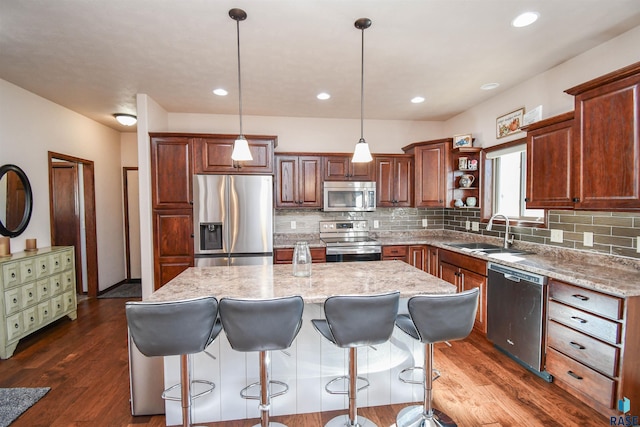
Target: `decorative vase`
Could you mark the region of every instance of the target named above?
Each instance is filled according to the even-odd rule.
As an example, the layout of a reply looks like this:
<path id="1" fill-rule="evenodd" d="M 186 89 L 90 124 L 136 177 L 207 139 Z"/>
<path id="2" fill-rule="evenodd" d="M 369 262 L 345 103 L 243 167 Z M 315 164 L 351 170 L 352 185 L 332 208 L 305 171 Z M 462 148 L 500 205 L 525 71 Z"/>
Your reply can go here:
<path id="1" fill-rule="evenodd" d="M 475 179 L 474 175 L 468 174 L 462 174 L 459 180 L 459 183 L 460 187 L 465 188 L 471 187 Z"/>
<path id="2" fill-rule="evenodd" d="M 297 277 L 311 277 L 311 266 L 312 260 L 309 246 L 307 242 L 296 242 L 294 249 L 293 256 L 293 275 Z"/>

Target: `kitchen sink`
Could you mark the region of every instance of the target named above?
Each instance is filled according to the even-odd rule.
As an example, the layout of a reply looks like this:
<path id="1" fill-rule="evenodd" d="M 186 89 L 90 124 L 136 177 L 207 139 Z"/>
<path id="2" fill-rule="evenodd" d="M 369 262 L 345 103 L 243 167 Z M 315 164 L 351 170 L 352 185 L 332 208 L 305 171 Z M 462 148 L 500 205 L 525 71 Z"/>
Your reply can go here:
<path id="1" fill-rule="evenodd" d="M 527 254 L 531 253 L 521 250 L 509 248 L 505 248 L 500 246 L 487 243 L 475 242 L 471 243 L 451 243 L 446 245 L 458 248 L 474 253 L 491 254 L 499 253 L 520 254 Z"/>

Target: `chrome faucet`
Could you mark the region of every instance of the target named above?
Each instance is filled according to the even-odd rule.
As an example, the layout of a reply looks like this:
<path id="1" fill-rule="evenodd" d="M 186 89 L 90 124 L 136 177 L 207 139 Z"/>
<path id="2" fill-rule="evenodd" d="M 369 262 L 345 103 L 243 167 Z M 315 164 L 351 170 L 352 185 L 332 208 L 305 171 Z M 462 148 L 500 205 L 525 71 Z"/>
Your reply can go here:
<path id="1" fill-rule="evenodd" d="M 490 219 L 487 225 L 486 230 L 490 232 L 492 227 L 494 218 L 499 216 L 504 218 L 505 222 L 505 227 L 506 225 L 505 231 L 503 247 L 507 250 L 513 242 L 513 236 L 510 236 L 509 231 L 509 219 L 506 215 L 499 213 L 495 213 Z"/>

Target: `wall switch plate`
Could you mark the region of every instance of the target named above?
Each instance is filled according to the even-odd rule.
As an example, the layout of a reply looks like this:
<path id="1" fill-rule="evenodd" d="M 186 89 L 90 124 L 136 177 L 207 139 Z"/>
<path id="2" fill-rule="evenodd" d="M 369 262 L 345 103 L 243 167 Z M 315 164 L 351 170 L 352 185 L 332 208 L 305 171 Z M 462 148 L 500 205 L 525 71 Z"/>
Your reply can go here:
<path id="1" fill-rule="evenodd" d="M 584 232 L 583 241 L 583 245 L 586 246 L 592 247 L 593 245 L 593 232 Z"/>
<path id="2" fill-rule="evenodd" d="M 290 228 L 292 229 L 296 229 L 296 221 L 291 221 L 290 224 Z"/>
<path id="3" fill-rule="evenodd" d="M 425 217 L 423 220 L 422 218 L 422 225 L 423 227 L 427 227 L 428 225 L 428 221 Z"/>
<path id="4" fill-rule="evenodd" d="M 473 221 L 472 224 L 472 231 L 479 231 L 479 222 L 475 221 Z"/>
<path id="5" fill-rule="evenodd" d="M 468 219 L 465 223 L 465 230 L 467 230 L 467 231 L 471 229 L 471 223 Z"/>
<path id="6" fill-rule="evenodd" d="M 379 229 L 379 222 L 378 220 L 374 220 L 373 223 L 373 228 L 377 229 L 378 227 Z"/>
<path id="7" fill-rule="evenodd" d="M 553 229 L 552 228 L 550 238 L 551 242 L 560 243 L 564 242 L 563 241 L 563 230 Z"/>

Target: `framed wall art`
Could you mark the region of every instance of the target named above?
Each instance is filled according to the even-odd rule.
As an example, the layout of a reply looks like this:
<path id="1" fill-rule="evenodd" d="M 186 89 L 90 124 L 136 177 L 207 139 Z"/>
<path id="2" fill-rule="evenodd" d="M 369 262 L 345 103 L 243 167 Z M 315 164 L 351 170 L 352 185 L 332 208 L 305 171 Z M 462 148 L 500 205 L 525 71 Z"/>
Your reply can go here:
<path id="1" fill-rule="evenodd" d="M 470 134 L 460 134 L 462 135 L 457 135 L 453 136 L 453 148 L 466 147 L 471 147 L 473 143 L 472 135 Z"/>
<path id="2" fill-rule="evenodd" d="M 519 109 L 499 117 L 496 120 L 496 138 L 502 138 L 518 132 L 523 124 L 524 108 Z"/>

